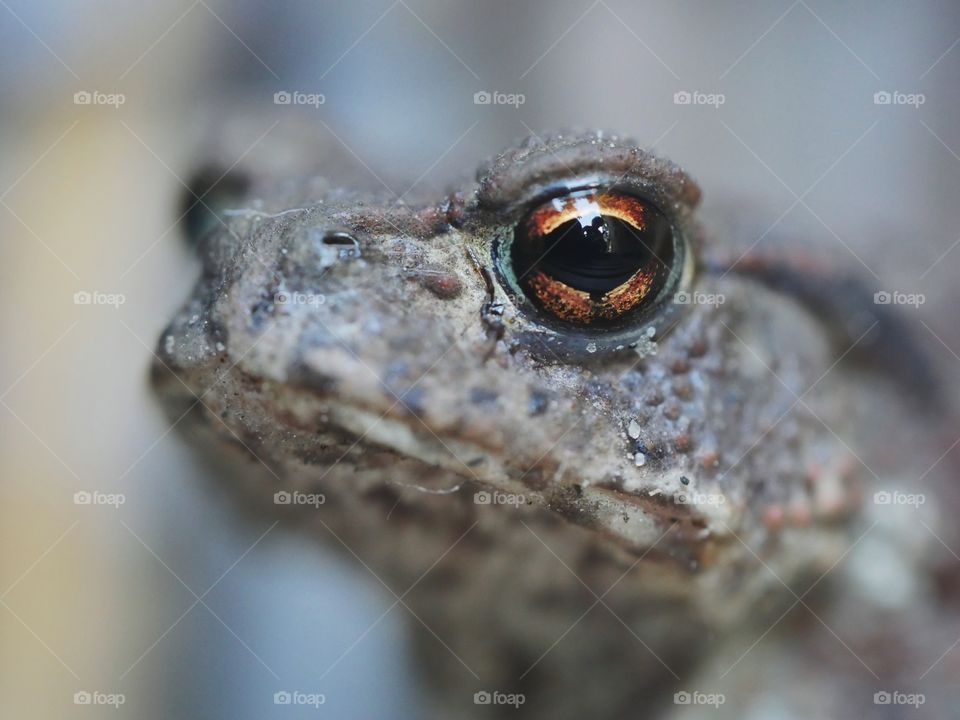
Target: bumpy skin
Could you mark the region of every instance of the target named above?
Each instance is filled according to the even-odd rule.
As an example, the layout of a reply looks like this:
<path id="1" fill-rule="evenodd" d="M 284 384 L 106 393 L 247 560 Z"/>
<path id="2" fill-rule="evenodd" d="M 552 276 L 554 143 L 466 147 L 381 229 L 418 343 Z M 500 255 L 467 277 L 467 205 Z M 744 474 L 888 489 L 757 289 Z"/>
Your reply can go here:
<path id="1" fill-rule="evenodd" d="M 321 180 L 281 184 L 252 175 L 246 192 L 197 243 L 204 269 L 194 293 L 160 339 L 154 378 L 175 419 L 187 413 L 197 437 L 218 437 L 250 474 L 221 473 L 258 509 L 307 526 L 372 569 L 415 615 L 419 657 L 439 716 L 562 718 L 660 716 L 678 688 L 690 687 L 698 664 L 740 627 L 768 627 L 794 600 L 780 580 L 801 592 L 841 560 L 864 525 L 855 513 L 867 473 L 847 439 L 887 382 L 835 362 L 861 341 L 871 319 L 842 331 L 795 293 L 783 293 L 768 263 L 745 263 L 746 272 L 725 273 L 718 258 L 737 258 L 736 239 L 705 236 L 693 217 L 700 190 L 680 169 L 616 137 L 593 134 L 529 142 L 488 164 L 473 183 L 435 203 L 409 207 L 372 195 L 352 194 Z M 502 281 L 494 262 L 495 247 L 542 192 L 593 177 L 652 199 L 685 234 L 690 262 L 679 290 L 724 297 L 721 305 L 668 303 L 642 318 L 631 337 L 611 340 L 544 324 Z M 474 705 L 478 690 L 525 693 L 521 709 Z M 277 490 L 325 494 L 321 508 L 274 505 Z"/>

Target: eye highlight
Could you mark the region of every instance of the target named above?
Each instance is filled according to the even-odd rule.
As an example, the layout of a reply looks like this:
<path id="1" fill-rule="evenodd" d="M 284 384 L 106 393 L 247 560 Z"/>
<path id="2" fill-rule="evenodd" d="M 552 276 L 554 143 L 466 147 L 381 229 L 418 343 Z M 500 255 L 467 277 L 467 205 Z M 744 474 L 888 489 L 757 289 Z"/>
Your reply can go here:
<path id="1" fill-rule="evenodd" d="M 682 250 L 676 243 L 671 222 L 657 207 L 643 199 L 625 193 L 596 189 L 587 189 L 568 193 L 545 202 L 531 210 L 515 228 L 509 252 L 510 274 L 529 301 L 542 311 L 559 320 L 578 326 L 602 327 L 619 326 L 661 298 L 666 285 L 676 277 Z"/>

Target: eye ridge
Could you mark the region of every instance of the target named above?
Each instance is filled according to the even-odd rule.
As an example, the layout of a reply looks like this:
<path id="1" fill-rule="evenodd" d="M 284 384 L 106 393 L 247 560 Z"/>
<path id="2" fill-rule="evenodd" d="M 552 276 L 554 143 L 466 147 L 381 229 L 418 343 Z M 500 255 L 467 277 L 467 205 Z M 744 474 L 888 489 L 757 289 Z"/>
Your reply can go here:
<path id="1" fill-rule="evenodd" d="M 671 221 L 652 202 L 628 193 L 596 187 L 567 192 L 537 205 L 516 226 L 507 259 L 518 287 L 532 304 L 549 316 L 570 325 L 584 327 L 616 326 L 647 309 L 660 297 L 678 262 L 675 232 Z"/>

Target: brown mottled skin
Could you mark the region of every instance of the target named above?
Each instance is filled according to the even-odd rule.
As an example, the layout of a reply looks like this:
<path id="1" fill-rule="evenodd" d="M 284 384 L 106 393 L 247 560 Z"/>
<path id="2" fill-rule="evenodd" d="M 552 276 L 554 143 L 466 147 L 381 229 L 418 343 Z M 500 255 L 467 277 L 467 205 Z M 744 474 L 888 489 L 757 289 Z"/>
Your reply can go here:
<path id="1" fill-rule="evenodd" d="M 727 702 L 708 716 L 735 717 L 770 695 L 782 698 L 783 718 L 873 712 L 872 692 L 902 682 L 897 662 L 872 677 L 815 619 L 792 615 L 727 675 L 706 672 L 711 656 L 729 665 L 789 608 L 802 593 L 829 571 L 805 605 L 827 594 L 851 546 L 871 522 L 862 509 L 878 482 L 869 467 L 900 483 L 895 464 L 870 453 L 883 444 L 868 420 L 878 411 L 912 413 L 901 382 L 875 356 L 894 357 L 893 367 L 920 376 L 927 370 L 888 317 L 829 272 L 821 280 L 822 293 L 802 291 L 813 272 L 786 259 L 749 256 L 727 271 L 755 236 L 724 237 L 694 219 L 701 191 L 678 167 L 614 136 L 594 133 L 527 142 L 482 168 L 476 181 L 434 202 L 403 206 L 385 197 L 346 190 L 335 167 L 320 165 L 323 178 L 294 183 L 249 173 L 210 231 L 194 237 L 204 268 L 194 293 L 160 338 L 154 380 L 175 419 L 189 412 L 195 437 L 222 440 L 222 481 L 256 508 L 302 525 L 371 568 L 417 617 L 417 653 L 438 717 L 637 718 L 671 714 L 675 690 L 725 691 Z M 723 297 L 723 304 L 665 302 L 615 339 L 540 321 L 523 299 L 507 292 L 493 250 L 543 192 L 590 177 L 646 197 L 684 234 L 688 263 L 678 291 Z M 775 685 L 782 673 L 761 688 L 736 680 L 761 672 L 833 675 L 850 691 L 820 701 Z M 827 599 L 845 625 L 835 629 L 868 665 L 881 663 L 867 608 Z M 473 705 L 475 690 L 525 693 L 521 709 Z M 324 493 L 321 508 L 273 505 L 277 489 Z M 518 504 L 477 504 L 476 492 L 509 493 Z M 904 428 L 900 442 L 922 442 L 924 429 Z M 805 638 L 789 653 L 791 632 Z M 816 303 L 833 291 L 841 301 Z M 933 551 L 928 541 L 910 558 Z"/>

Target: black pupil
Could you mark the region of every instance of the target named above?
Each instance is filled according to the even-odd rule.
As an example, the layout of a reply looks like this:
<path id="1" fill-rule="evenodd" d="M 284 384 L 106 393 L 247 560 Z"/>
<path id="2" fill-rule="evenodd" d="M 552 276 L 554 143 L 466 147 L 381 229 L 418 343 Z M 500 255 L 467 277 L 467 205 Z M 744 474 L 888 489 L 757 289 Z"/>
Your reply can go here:
<path id="1" fill-rule="evenodd" d="M 575 289 L 599 296 L 621 285 L 642 269 L 653 264 L 659 277 L 667 274 L 672 260 L 671 225 L 664 215 L 651 206 L 646 205 L 644 227 L 640 230 L 624 220 L 590 210 L 562 224 L 544 236 L 531 237 L 523 222 L 518 228 L 513 248 L 514 271 L 521 284 L 536 270 Z"/>

